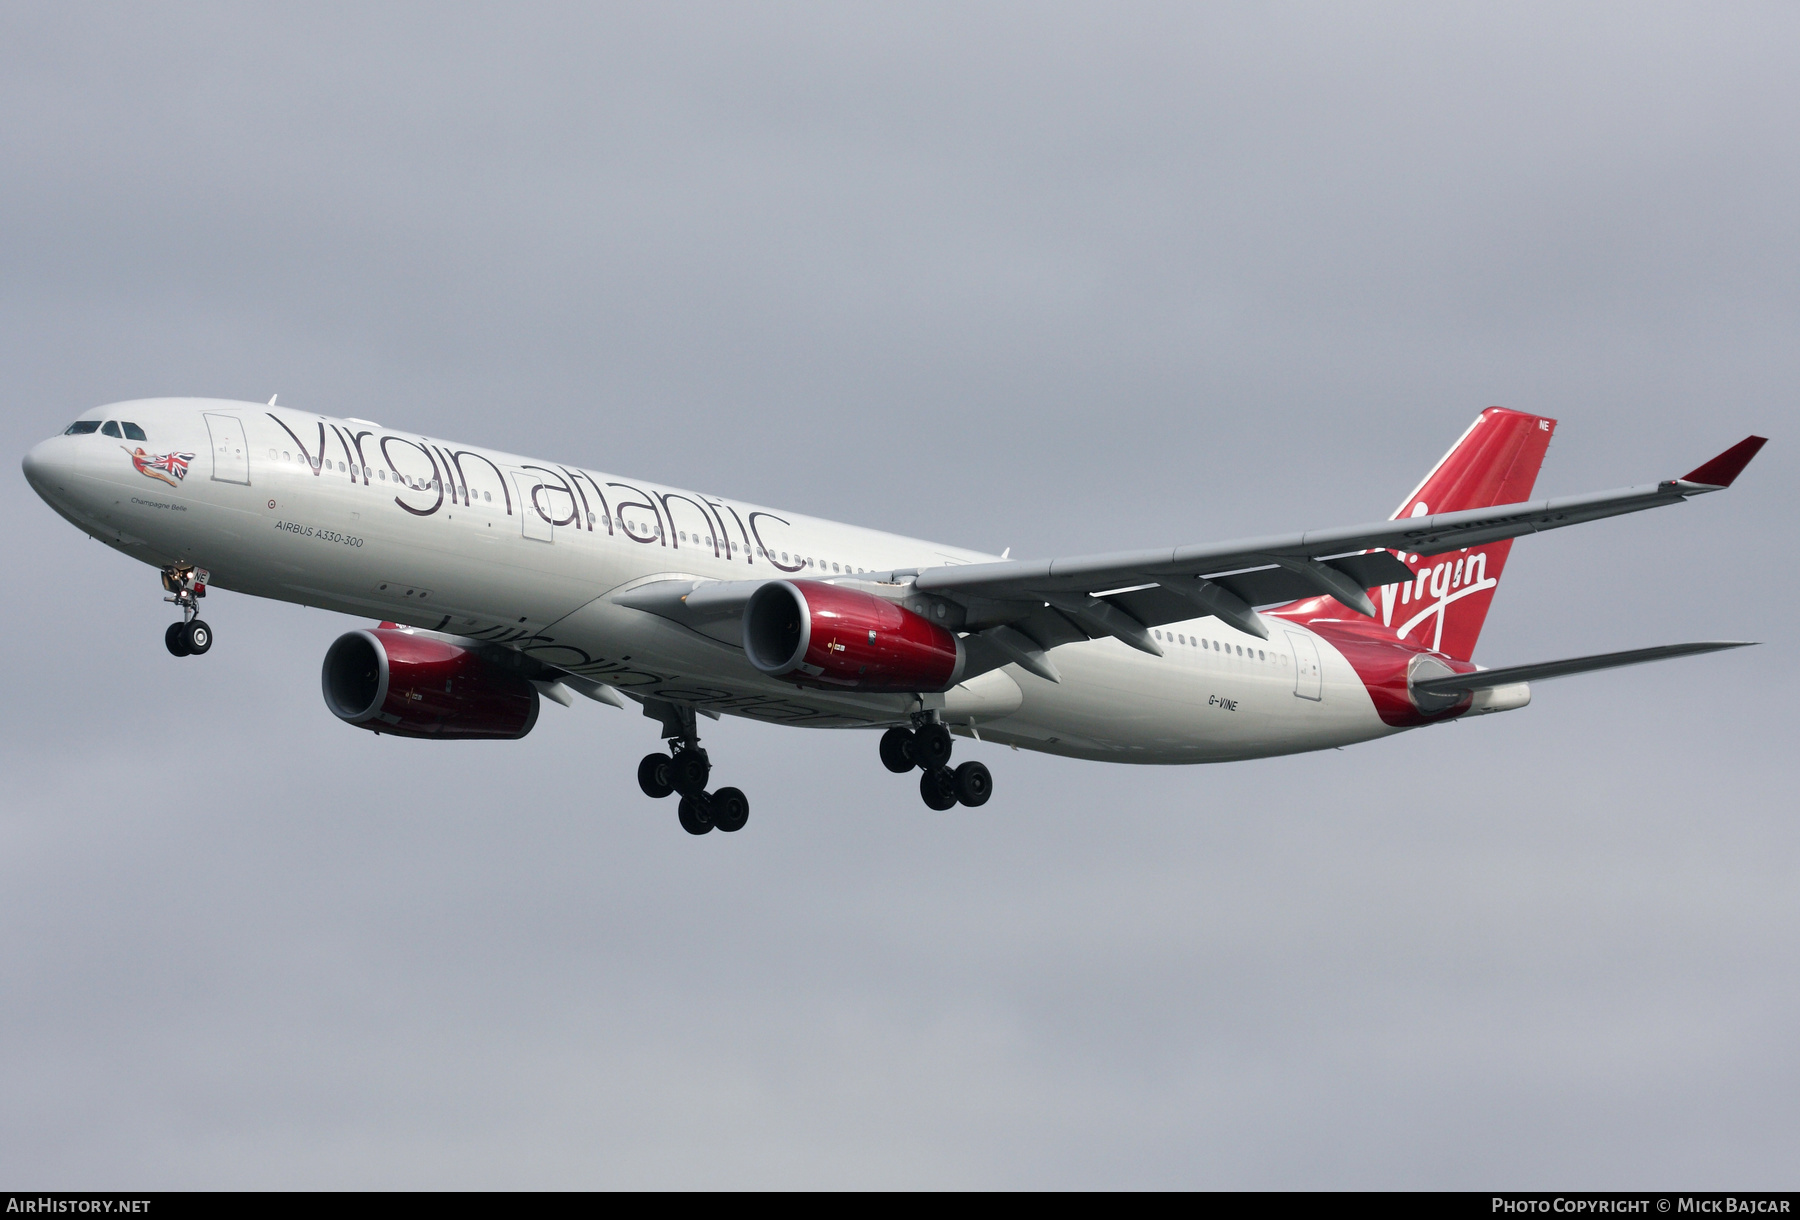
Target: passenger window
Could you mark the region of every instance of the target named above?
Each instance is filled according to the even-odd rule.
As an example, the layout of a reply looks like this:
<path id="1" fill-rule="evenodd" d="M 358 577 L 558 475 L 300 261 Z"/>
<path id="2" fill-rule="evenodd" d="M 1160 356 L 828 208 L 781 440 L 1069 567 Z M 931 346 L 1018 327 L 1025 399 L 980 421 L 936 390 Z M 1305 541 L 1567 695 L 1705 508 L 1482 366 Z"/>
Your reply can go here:
<path id="1" fill-rule="evenodd" d="M 114 438 L 121 438 L 122 434 L 119 429 L 117 422 L 108 420 L 101 429 L 102 434 Z"/>
<path id="2" fill-rule="evenodd" d="M 77 421 L 69 426 L 65 431 L 65 435 L 83 435 L 95 433 L 100 427 L 99 421 Z"/>
<path id="3" fill-rule="evenodd" d="M 484 502 L 491 502 L 491 493 L 485 491 L 481 494 L 483 494 L 483 498 Z"/>
<path id="4" fill-rule="evenodd" d="M 133 422 L 122 422 L 122 427 L 125 439 L 144 441 L 148 439 L 142 428 Z"/>

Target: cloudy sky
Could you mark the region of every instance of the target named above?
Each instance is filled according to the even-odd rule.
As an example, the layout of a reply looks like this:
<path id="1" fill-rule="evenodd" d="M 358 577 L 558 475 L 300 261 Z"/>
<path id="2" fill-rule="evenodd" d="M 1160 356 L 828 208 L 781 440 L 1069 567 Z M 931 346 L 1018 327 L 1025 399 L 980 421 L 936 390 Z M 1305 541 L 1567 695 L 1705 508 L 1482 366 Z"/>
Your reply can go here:
<path id="1" fill-rule="evenodd" d="M 1792 6 L 337 5 L 7 5 L 0 7 L 0 418 L 12 560 L 0 733 L 0 1179 L 21 1186 L 1794 1187 L 1800 1117 L 1800 909 L 1794 646 L 1800 362 L 1800 12 Z M 1492 665 L 1687 639 L 1756 638 L 1763 648 L 1539 685 L 1529 710 L 1320 755 L 1207 768 L 1118 768 L 961 744 L 995 769 L 998 795 L 983 810 L 933 814 L 876 760 L 874 736 L 722 723 L 707 738 L 720 774 L 752 795 L 746 832 L 692 839 L 632 779 L 653 724 L 598 705 L 548 709 L 527 741 L 449 745 L 377 739 L 334 721 L 317 694 L 322 652 L 353 620 L 221 593 L 207 604 L 220 644 L 202 661 L 169 658 L 156 575 L 69 529 L 28 491 L 17 457 L 88 406 L 163 393 L 267 399 L 1023 556 L 1199 541 L 1385 516 L 1481 407 L 1498 403 L 1563 420 L 1538 487 L 1554 495 L 1674 476 L 1752 431 L 1775 439 L 1729 494 L 1519 543 L 1476 658 Z"/>

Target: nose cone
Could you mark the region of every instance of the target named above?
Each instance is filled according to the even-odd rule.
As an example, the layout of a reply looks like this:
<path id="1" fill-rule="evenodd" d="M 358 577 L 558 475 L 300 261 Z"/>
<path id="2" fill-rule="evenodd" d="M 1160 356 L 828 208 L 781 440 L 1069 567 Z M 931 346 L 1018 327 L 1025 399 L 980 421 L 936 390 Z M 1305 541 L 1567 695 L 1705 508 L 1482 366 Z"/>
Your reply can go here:
<path id="1" fill-rule="evenodd" d="M 65 488 L 73 474 L 77 455 L 68 437 L 58 436 L 39 443 L 24 455 L 20 465 L 27 481 L 38 496 L 54 507 L 69 500 Z"/>
<path id="2" fill-rule="evenodd" d="M 45 440 L 27 452 L 21 463 L 24 475 L 33 488 L 42 496 L 46 485 L 53 476 L 51 450 L 55 440 Z"/>

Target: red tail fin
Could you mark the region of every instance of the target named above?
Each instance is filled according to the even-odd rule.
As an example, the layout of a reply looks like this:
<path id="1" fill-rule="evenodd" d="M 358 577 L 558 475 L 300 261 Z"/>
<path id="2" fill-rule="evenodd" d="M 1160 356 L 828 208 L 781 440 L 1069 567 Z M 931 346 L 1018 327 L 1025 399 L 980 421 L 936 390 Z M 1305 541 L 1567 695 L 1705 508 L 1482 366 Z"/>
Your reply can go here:
<path id="1" fill-rule="evenodd" d="M 1481 413 L 1462 437 L 1395 512 L 1394 519 L 1486 507 L 1528 500 L 1557 421 L 1493 406 Z M 1470 659 L 1511 548 L 1510 540 L 1429 557 L 1399 556 L 1418 573 L 1413 582 L 1371 590 L 1384 624 L 1399 638 L 1462 660 Z"/>

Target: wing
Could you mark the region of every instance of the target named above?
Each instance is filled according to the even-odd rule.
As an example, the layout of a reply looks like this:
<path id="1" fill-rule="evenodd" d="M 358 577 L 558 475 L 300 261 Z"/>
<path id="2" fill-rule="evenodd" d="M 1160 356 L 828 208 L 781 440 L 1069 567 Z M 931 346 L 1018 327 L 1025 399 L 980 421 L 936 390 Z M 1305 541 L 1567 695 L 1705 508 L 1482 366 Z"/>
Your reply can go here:
<path id="1" fill-rule="evenodd" d="M 1146 652 L 1162 655 L 1148 628 L 1210 614 L 1263 639 L 1269 635 L 1254 608 L 1325 594 L 1366 615 L 1375 614 L 1366 589 L 1413 579 L 1415 573 L 1390 552 L 1431 555 L 1667 505 L 1729 486 L 1765 442 L 1752 436 L 1680 478 L 1605 492 L 1229 542 L 1038 561 L 1015 561 L 937 567 L 889 573 L 878 579 L 910 583 L 917 592 L 950 600 L 964 608 L 966 629 L 980 633 L 1014 661 L 1020 648 L 1037 661 L 1042 650 L 1073 640 L 1111 635 Z M 1010 633 L 987 630 L 1010 625 Z"/>
<path id="2" fill-rule="evenodd" d="M 1754 435 L 1680 478 L 1611 491 L 1229 542 L 1038 561 L 1009 561 L 900 570 L 828 581 L 859 586 L 888 599 L 910 604 L 921 595 L 958 608 L 951 621 L 971 653 L 968 676 L 1012 662 L 1052 682 L 1060 677 L 1045 653 L 1062 644 L 1109 636 L 1154 655 L 1163 655 L 1151 628 L 1209 615 L 1264 639 L 1269 633 L 1255 609 L 1324 594 L 1372 618 L 1376 614 L 1367 589 L 1414 580 L 1415 572 L 1393 554 L 1431 555 L 1662 506 L 1729 486 L 1766 441 Z M 670 619 L 728 644 L 741 645 L 739 625 L 744 606 L 763 581 L 660 579 L 612 595 L 615 603 Z"/>

